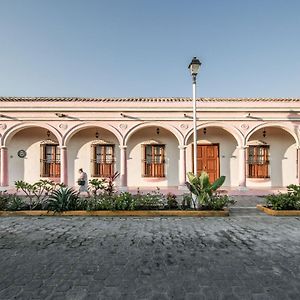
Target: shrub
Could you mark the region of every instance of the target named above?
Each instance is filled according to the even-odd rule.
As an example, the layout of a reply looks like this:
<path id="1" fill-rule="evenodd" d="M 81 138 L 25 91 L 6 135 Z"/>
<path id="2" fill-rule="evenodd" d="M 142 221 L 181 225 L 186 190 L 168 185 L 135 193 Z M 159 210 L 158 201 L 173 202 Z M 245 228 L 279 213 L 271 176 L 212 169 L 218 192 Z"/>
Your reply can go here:
<path id="1" fill-rule="evenodd" d="M 114 208 L 114 203 L 113 196 L 110 196 L 106 194 L 102 194 L 102 195 L 97 196 L 86 200 L 86 209 L 90 211 L 95 210 L 113 210 Z"/>
<path id="2" fill-rule="evenodd" d="M 171 193 L 168 193 L 166 196 L 166 202 L 167 200 L 166 207 L 168 209 L 178 209 L 179 206 L 177 201 L 176 198 L 177 198 L 175 194 Z"/>
<path id="3" fill-rule="evenodd" d="M 105 191 L 106 185 L 106 179 L 102 178 L 104 179 L 93 179 L 89 180 L 89 184 L 90 184 L 89 188 L 93 196 L 96 196 Z"/>
<path id="4" fill-rule="evenodd" d="M 222 195 L 216 194 L 217 195 L 213 195 L 208 201 L 207 200 L 204 206 L 203 204 L 200 208 L 200 209 L 207 210 L 221 210 L 225 208 L 223 207 L 228 207 L 229 204 L 234 204 L 235 202 L 236 201 L 230 198 L 226 195 Z"/>
<path id="5" fill-rule="evenodd" d="M 192 194 L 190 193 L 187 193 L 183 194 L 183 196 L 181 204 L 181 208 L 184 209 L 190 209 L 192 204 Z"/>
<path id="6" fill-rule="evenodd" d="M 164 199 L 163 195 L 159 192 L 159 188 L 157 190 L 150 193 L 144 194 L 139 193 L 135 195 L 134 196 L 134 201 L 133 208 L 136 210 L 152 210 L 163 209 L 164 207 Z"/>
<path id="7" fill-rule="evenodd" d="M 15 194 L 0 193 L 0 210 L 7 210 L 12 211 L 28 209 L 28 205 L 26 205 L 25 201 L 20 197 Z"/>
<path id="8" fill-rule="evenodd" d="M 287 193 L 280 193 L 276 195 L 272 194 L 273 195 L 267 195 L 266 198 L 266 206 L 271 207 L 276 210 L 300 210 L 300 186 L 292 184 L 287 187 L 288 189 Z"/>
<path id="9" fill-rule="evenodd" d="M 44 209 L 49 196 L 49 194 L 57 188 L 63 186 L 63 185 L 55 183 L 55 182 L 47 180 L 40 180 L 32 184 L 29 183 L 21 180 L 15 182 L 15 186 L 17 190 L 17 191 L 22 190 L 25 194 L 25 196 L 28 200 L 29 210 L 36 209 Z"/>
<path id="10" fill-rule="evenodd" d="M 266 198 L 266 204 L 268 207 L 272 207 L 272 209 L 277 210 L 300 210 L 300 186 L 294 185 L 289 185 L 288 188 L 288 192 L 286 193 L 280 193 L 276 195 L 272 194 L 273 195 L 267 195 Z"/>
<path id="11" fill-rule="evenodd" d="M 74 210 L 78 209 L 78 203 L 79 205 L 78 197 L 78 193 L 72 188 L 65 187 L 61 187 L 57 190 L 54 190 L 49 197 L 47 206 L 48 210 L 52 210 L 56 212 L 60 212 L 70 210 Z"/>
<path id="12" fill-rule="evenodd" d="M 114 209 L 119 210 L 133 210 L 135 206 L 135 203 L 134 198 L 131 193 L 127 192 L 123 192 L 125 193 L 122 193 L 115 198 L 114 205 Z"/>

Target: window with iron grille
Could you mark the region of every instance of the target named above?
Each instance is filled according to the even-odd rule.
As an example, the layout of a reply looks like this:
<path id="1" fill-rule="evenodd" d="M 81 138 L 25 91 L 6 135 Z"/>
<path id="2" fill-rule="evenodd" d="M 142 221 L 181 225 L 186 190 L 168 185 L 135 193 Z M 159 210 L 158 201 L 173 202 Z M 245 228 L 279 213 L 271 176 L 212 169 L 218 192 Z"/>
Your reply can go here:
<path id="1" fill-rule="evenodd" d="M 114 173 L 115 156 L 114 155 L 114 145 L 110 145 L 94 144 L 96 145 L 92 145 L 92 158 L 91 162 L 92 166 L 92 177 L 109 177 L 113 175 Z"/>
<path id="2" fill-rule="evenodd" d="M 60 176 L 60 148 L 58 144 L 41 144 L 40 147 L 40 177 L 59 178 Z"/>
<path id="3" fill-rule="evenodd" d="M 165 145 L 160 145 L 154 144 L 156 145 L 143 145 L 143 155 L 144 157 L 142 163 L 143 161 L 143 176 L 146 177 L 165 177 Z"/>
<path id="4" fill-rule="evenodd" d="M 250 178 L 269 178 L 269 145 L 252 145 L 248 147 L 247 152 L 248 150 L 247 157 L 248 157 L 247 162 L 248 171 L 247 171 L 249 179 Z"/>

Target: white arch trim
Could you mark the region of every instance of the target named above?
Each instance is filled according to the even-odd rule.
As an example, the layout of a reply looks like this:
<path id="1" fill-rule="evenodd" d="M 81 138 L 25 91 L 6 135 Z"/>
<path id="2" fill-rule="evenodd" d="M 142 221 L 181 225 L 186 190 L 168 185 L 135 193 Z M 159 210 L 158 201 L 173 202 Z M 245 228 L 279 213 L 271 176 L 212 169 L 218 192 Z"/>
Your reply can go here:
<path id="1" fill-rule="evenodd" d="M 245 143 L 246 145 L 249 139 L 254 133 L 263 128 L 270 127 L 275 127 L 280 128 L 291 134 L 295 140 L 297 147 L 299 147 L 299 139 L 297 135 L 293 129 L 288 126 L 284 125 L 286 124 L 276 123 L 264 123 L 256 126 L 249 132 L 248 133 L 245 138 Z"/>
<path id="2" fill-rule="evenodd" d="M 48 130 L 56 137 L 59 144 L 62 145 L 62 138 L 61 134 L 58 129 L 53 126 L 46 123 L 33 123 L 29 122 L 31 123 L 21 123 L 14 125 L 7 130 L 3 135 L 1 141 L 1 146 L 6 147 L 9 140 L 10 139 L 18 132 L 24 129 L 30 128 L 33 127 L 43 128 Z"/>
<path id="3" fill-rule="evenodd" d="M 218 122 L 208 122 L 197 126 L 197 130 L 204 128 L 212 127 L 216 127 L 224 129 L 226 131 L 232 135 L 235 139 L 238 145 L 238 147 L 242 147 L 243 145 L 244 138 L 242 133 L 240 130 L 233 126 L 226 124 Z M 185 136 L 184 141 L 185 145 L 186 145 L 189 138 L 193 133 L 193 129 L 190 129 Z"/>
<path id="4" fill-rule="evenodd" d="M 128 142 L 128 141 L 132 135 L 141 129 L 149 127 L 159 127 L 163 128 L 173 134 L 176 138 L 178 140 L 179 146 L 183 145 L 184 139 L 183 140 L 183 136 L 181 133 L 176 127 L 170 125 L 162 124 L 164 123 L 152 122 L 144 122 L 146 123 L 141 123 L 136 125 L 127 132 L 124 138 L 124 145 L 126 146 Z"/>
<path id="5" fill-rule="evenodd" d="M 62 142 L 63 142 L 63 146 L 67 146 L 68 143 L 74 134 L 75 134 L 82 130 L 89 128 L 101 128 L 107 130 L 113 134 L 117 139 L 121 147 L 123 139 L 121 134 L 114 126 L 105 124 L 85 123 L 80 123 L 82 124 L 78 124 L 73 127 L 69 129 L 63 137 Z"/>

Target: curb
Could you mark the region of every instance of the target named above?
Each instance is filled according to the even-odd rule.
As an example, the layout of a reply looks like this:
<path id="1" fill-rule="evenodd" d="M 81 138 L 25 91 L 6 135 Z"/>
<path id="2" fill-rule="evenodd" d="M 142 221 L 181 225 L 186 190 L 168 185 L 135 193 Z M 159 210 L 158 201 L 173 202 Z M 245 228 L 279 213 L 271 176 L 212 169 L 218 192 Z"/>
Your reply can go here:
<path id="1" fill-rule="evenodd" d="M 91 216 L 114 217 L 121 217 L 125 216 L 134 217 L 166 217 L 170 216 L 174 217 L 225 217 L 229 216 L 229 209 L 225 209 L 221 211 L 181 211 L 169 210 L 163 211 L 155 210 L 133 211 L 67 211 L 59 213 L 58 212 L 38 210 L 34 211 L 0 211 L 0 216 L 8 217 L 17 216 Z"/>
<path id="2" fill-rule="evenodd" d="M 266 207 L 262 205 L 256 205 L 257 209 L 269 215 L 274 216 L 300 216 L 300 210 L 274 210 Z"/>

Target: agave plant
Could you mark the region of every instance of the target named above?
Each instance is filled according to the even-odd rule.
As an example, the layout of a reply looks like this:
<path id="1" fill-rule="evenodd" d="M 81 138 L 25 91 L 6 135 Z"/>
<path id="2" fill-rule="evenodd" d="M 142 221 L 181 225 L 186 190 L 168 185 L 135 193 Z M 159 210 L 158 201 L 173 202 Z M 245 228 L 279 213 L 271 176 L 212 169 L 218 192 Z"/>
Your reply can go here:
<path id="1" fill-rule="evenodd" d="M 211 200 L 213 196 L 213 193 L 220 187 L 221 187 L 225 180 L 225 176 L 222 176 L 215 181 L 211 184 L 209 180 L 209 175 L 204 171 L 202 171 L 200 175 L 201 176 L 197 176 L 192 173 L 193 172 L 188 172 L 187 174 L 189 182 L 186 182 L 186 184 L 191 193 L 194 194 L 197 200 L 197 203 L 194 202 L 194 207 L 202 206 L 207 206 L 207 205 Z"/>
<path id="2" fill-rule="evenodd" d="M 52 210 L 56 212 L 60 212 L 70 210 L 74 210 L 77 208 L 78 200 L 78 193 L 72 188 L 65 187 L 61 187 L 58 189 L 53 191 L 49 197 L 48 202 L 48 210 Z"/>

